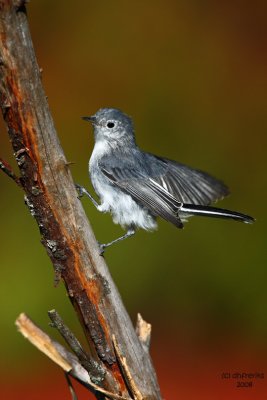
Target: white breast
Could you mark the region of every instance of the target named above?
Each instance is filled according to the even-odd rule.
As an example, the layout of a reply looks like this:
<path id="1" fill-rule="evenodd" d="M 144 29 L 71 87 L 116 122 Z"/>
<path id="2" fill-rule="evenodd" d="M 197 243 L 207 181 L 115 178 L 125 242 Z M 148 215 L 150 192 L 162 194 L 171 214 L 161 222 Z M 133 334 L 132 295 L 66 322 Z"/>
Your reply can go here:
<path id="1" fill-rule="evenodd" d="M 89 163 L 89 171 L 92 184 L 101 201 L 101 205 L 97 208 L 102 212 L 112 212 L 113 222 L 125 227 L 133 225 L 147 230 L 153 230 L 157 228 L 157 224 L 155 218 L 146 209 L 139 206 L 131 196 L 126 194 L 112 184 L 99 168 L 98 162 L 102 156 L 108 154 L 110 150 L 109 145 L 103 141 L 98 141 L 95 145 Z"/>
<path id="2" fill-rule="evenodd" d="M 108 154 L 110 151 L 110 147 L 107 141 L 101 141 L 101 140 L 96 142 L 90 159 L 89 164 L 89 170 L 95 166 L 100 158 L 104 155 Z"/>

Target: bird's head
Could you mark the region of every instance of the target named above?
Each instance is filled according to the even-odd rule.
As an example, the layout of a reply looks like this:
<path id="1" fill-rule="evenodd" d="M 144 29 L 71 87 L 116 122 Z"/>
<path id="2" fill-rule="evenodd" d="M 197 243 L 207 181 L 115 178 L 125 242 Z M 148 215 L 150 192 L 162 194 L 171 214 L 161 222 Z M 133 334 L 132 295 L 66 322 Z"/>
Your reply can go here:
<path id="1" fill-rule="evenodd" d="M 126 145 L 130 143 L 135 143 L 133 126 L 132 119 L 121 111 L 117 109 L 111 108 L 100 108 L 94 115 L 86 117 L 81 118 L 92 123 L 95 137 L 95 141 L 106 141 L 112 144 L 116 145 L 116 143 L 123 145 Z"/>

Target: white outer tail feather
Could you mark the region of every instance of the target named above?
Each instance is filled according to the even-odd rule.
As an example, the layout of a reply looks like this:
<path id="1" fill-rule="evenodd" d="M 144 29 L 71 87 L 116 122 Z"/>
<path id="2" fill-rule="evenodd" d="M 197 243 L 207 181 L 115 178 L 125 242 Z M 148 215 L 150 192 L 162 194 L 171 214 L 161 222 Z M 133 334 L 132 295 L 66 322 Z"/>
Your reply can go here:
<path id="1" fill-rule="evenodd" d="M 247 215 L 237 212 L 219 208 L 206 206 L 186 204 L 183 204 L 179 210 L 179 214 L 180 212 L 186 216 L 196 215 L 200 216 L 204 216 L 218 218 L 231 219 L 242 222 L 247 223 L 253 223 L 255 220 L 251 217 Z"/>

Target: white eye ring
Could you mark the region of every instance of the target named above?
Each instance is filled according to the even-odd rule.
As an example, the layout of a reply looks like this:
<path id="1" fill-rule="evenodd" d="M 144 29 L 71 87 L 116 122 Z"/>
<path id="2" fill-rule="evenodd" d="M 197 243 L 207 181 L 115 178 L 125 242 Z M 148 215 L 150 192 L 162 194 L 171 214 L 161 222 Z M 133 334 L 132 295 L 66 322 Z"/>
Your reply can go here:
<path id="1" fill-rule="evenodd" d="M 113 121 L 108 121 L 106 125 L 107 127 L 107 128 L 111 129 L 114 128 L 115 124 Z"/>

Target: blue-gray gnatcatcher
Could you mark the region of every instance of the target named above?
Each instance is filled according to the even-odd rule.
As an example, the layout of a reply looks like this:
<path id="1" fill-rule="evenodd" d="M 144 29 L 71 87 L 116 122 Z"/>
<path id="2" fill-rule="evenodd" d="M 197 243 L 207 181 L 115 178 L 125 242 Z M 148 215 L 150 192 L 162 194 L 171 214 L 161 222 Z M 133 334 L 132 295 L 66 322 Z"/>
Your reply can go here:
<path id="1" fill-rule="evenodd" d="M 97 111 L 95 115 L 81 118 L 92 123 L 95 137 L 95 145 L 89 163 L 89 172 L 93 186 L 102 203 L 98 204 L 85 188 L 78 185 L 76 186 L 81 197 L 84 193 L 88 196 L 99 211 L 112 213 L 113 221 L 128 230 L 126 234 L 106 244 L 100 244 L 101 253 L 110 245 L 133 235 L 138 227 L 147 230 L 155 230 L 157 226 L 156 218 L 161 217 L 181 229 L 189 216 L 197 215 L 230 219 L 250 223 L 254 221 L 252 217 L 236 212 L 208 206 L 213 202 L 221 199 L 229 193 L 228 188 L 221 182 L 202 171 L 193 169 L 180 163 L 142 151 L 136 144 L 133 126 L 131 118 L 119 110 L 111 108 L 104 108 Z"/>

